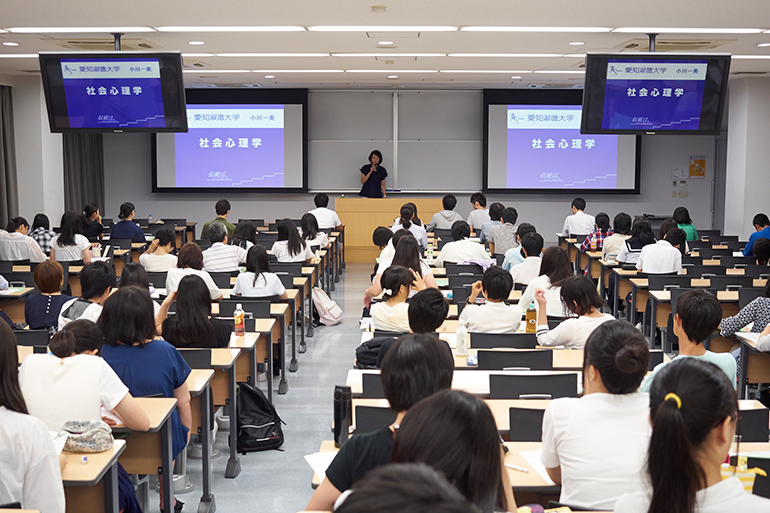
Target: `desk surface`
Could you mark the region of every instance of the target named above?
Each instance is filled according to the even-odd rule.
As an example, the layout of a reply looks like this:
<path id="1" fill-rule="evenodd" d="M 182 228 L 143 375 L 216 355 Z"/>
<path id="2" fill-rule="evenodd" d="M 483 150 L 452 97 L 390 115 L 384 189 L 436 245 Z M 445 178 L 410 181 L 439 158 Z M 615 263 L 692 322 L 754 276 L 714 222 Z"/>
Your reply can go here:
<path id="1" fill-rule="evenodd" d="M 717 291 L 717 299 L 721 302 L 739 302 L 739 291 Z M 662 303 L 671 302 L 671 291 L 650 291 L 649 293 L 657 302 Z"/>
<path id="2" fill-rule="evenodd" d="M 242 336 L 238 336 L 237 337 L 235 333 L 231 333 L 229 348 L 252 349 L 256 344 L 260 336 L 260 333 L 246 333 Z"/>
<path id="3" fill-rule="evenodd" d="M 147 397 L 137 397 L 136 400 L 140 407 L 144 410 L 148 417 L 150 422 L 150 427 L 149 432 L 158 432 L 174 410 L 177 404 L 177 398 Z M 125 425 L 119 424 L 113 427 L 114 431 L 122 432 L 131 431 Z"/>
<path id="4" fill-rule="evenodd" d="M 0 299 L 7 298 L 21 298 L 26 296 L 33 292 L 35 288 L 29 287 L 24 287 L 23 289 L 11 292 L 0 291 Z M 10 280 L 13 280 L 12 276 Z"/>
<path id="5" fill-rule="evenodd" d="M 126 440 L 115 440 L 112 448 L 106 451 L 99 453 L 92 453 L 86 454 L 78 453 L 62 452 L 66 460 L 66 466 L 62 474 L 62 479 L 64 486 L 92 486 L 98 483 L 107 471 L 116 461 L 125 448 Z M 87 456 L 88 464 L 82 464 L 81 460 L 82 456 Z"/>
<path id="6" fill-rule="evenodd" d="M 19 363 L 20 365 L 29 355 L 33 354 L 34 350 L 33 346 L 17 346 L 17 351 Z"/>
<path id="7" fill-rule="evenodd" d="M 214 371 L 211 369 L 192 369 L 191 372 L 186 381 L 191 396 L 199 396 L 202 392 L 209 384 L 214 375 Z"/>
<path id="8" fill-rule="evenodd" d="M 212 348 L 211 363 L 212 368 L 216 369 L 225 370 L 231 368 L 234 364 L 241 352 L 241 349 L 235 348 L 217 348 L 213 349 Z"/>

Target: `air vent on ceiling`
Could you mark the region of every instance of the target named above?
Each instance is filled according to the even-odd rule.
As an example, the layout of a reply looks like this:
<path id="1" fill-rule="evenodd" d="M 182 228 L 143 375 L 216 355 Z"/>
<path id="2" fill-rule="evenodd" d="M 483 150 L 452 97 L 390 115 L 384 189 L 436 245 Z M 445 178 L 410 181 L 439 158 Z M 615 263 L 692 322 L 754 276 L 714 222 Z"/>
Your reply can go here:
<path id="1" fill-rule="evenodd" d="M 367 32 L 367 37 L 371 39 L 386 40 L 391 40 L 409 38 L 420 38 L 420 32 Z"/>
<path id="2" fill-rule="evenodd" d="M 379 61 L 383 61 L 387 63 L 400 62 L 416 62 L 418 57 L 397 57 L 389 56 L 387 57 L 375 57 L 375 60 Z"/>
<path id="3" fill-rule="evenodd" d="M 114 51 L 114 40 L 111 38 L 100 38 L 98 39 L 44 39 L 46 41 L 67 49 L 83 51 Z M 159 45 L 151 42 L 145 39 L 127 38 L 121 38 L 121 49 L 125 51 L 140 51 L 155 50 L 163 48 Z"/>
<path id="4" fill-rule="evenodd" d="M 768 72 L 760 71 L 743 71 L 739 72 L 731 73 L 731 75 L 736 76 L 741 76 L 745 75 L 749 76 L 754 75 L 764 75 L 768 74 Z"/>
<path id="5" fill-rule="evenodd" d="M 674 39 L 656 38 L 656 51 L 663 52 L 682 52 L 713 49 L 736 41 L 733 39 Z M 623 50 L 647 51 L 649 47 L 649 40 L 646 38 L 637 38 L 625 42 L 615 46 L 616 49 Z"/>
<path id="6" fill-rule="evenodd" d="M 191 69 L 195 69 L 212 68 L 212 65 L 198 60 L 194 60 L 187 58 L 183 58 L 183 68 Z"/>

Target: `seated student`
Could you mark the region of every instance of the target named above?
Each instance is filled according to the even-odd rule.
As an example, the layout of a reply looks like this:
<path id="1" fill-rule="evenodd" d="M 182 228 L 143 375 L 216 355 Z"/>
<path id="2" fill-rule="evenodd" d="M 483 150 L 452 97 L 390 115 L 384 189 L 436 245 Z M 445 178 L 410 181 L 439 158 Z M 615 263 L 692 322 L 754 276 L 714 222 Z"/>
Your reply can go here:
<path id="1" fill-rule="evenodd" d="M 561 486 L 560 503 L 583 508 L 610 511 L 619 495 L 637 490 L 639 469 L 644 466 L 651 431 L 648 419 L 649 396 L 637 391 L 648 367 L 650 356 L 645 337 L 628 322 L 612 320 L 596 328 L 585 343 L 583 372 L 584 392 L 581 398 L 562 398 L 554 400 L 547 407 L 543 420 L 543 444 L 541 460 L 552 480 Z"/>
<path id="2" fill-rule="evenodd" d="M 546 347 L 563 346 L 568 349 L 582 349 L 591 333 L 602 324 L 616 319 L 611 315 L 600 312 L 604 302 L 597 292 L 595 284 L 589 279 L 581 275 L 569 277 L 561 282 L 560 299 L 567 310 L 577 316 L 563 320 L 557 327 L 551 330 L 548 324 L 546 315 L 548 299 L 544 290 L 539 287 L 536 291 L 535 298 L 538 303 L 537 332 L 538 345 Z"/>
<path id="3" fill-rule="evenodd" d="M 491 204 L 488 211 L 490 220 L 483 223 L 478 235 L 482 243 L 488 240 L 490 231 L 492 227 L 502 225 L 502 214 L 506 207 L 502 203 L 496 202 Z"/>
<path id="4" fill-rule="evenodd" d="M 229 243 L 234 246 L 241 247 L 247 251 L 257 243 L 256 238 L 257 230 L 255 225 L 249 220 L 242 220 L 237 224 L 232 237 L 229 237 Z"/>
<path id="5" fill-rule="evenodd" d="M 127 202 L 120 205 L 119 218 L 122 220 L 113 225 L 110 235 L 111 239 L 130 239 L 134 242 L 139 243 L 146 243 L 146 238 L 142 229 L 133 220 L 136 214 L 134 204 Z"/>
<path id="6" fill-rule="evenodd" d="M 685 243 L 686 235 L 684 231 L 678 228 L 673 228 L 666 235 L 663 240 L 660 240 L 653 244 L 648 245 L 643 248 L 636 263 L 636 268 L 645 273 L 656 274 L 660 274 L 676 272 L 681 274 L 682 270 L 682 255 L 683 247 Z"/>
<path id="7" fill-rule="evenodd" d="M 192 274 L 199 276 L 203 279 L 209 289 L 210 295 L 212 300 L 216 300 L 222 297 L 222 291 L 215 283 L 207 271 L 203 271 L 203 256 L 199 245 L 189 242 L 183 245 L 178 254 L 177 265 L 169 269 L 167 273 L 166 286 L 167 294 L 176 291 L 179 283 L 184 276 Z"/>
<path id="8" fill-rule="evenodd" d="M 490 230 L 488 239 L 491 254 L 499 254 L 504 255 L 510 249 L 518 246 L 518 242 L 516 238 L 516 229 L 515 225 L 518 218 L 518 214 L 516 209 L 511 206 L 503 210 L 502 217 L 502 225 L 498 226 L 493 226 Z"/>
<path id="9" fill-rule="evenodd" d="M 579 248 L 581 252 L 588 252 L 593 244 L 597 251 L 602 250 L 604 241 L 614 233 L 610 226 L 609 217 L 606 213 L 600 211 L 595 218 L 594 231 L 590 232 L 586 237 Z"/>
<path id="10" fill-rule="evenodd" d="M 323 193 L 318 193 L 314 198 L 315 209 L 309 211 L 309 213 L 314 215 L 318 223 L 319 229 L 323 230 L 330 229 L 334 229 L 338 231 L 342 230 L 343 228 L 340 218 L 335 211 L 328 208 L 329 198 L 327 194 Z"/>
<path id="11" fill-rule="evenodd" d="M 154 239 L 147 249 L 138 259 L 147 272 L 166 272 L 171 268 L 175 267 L 177 263 L 177 257 L 173 253 L 175 247 L 176 235 L 174 231 L 170 229 L 164 228 L 157 232 Z"/>
<path id="12" fill-rule="evenodd" d="M 649 221 L 643 218 L 634 221 L 633 225 L 632 234 L 624 243 L 617 255 L 617 262 L 621 264 L 636 264 L 643 248 L 648 245 L 654 244 L 656 240 L 651 228 Z"/>
<path id="13" fill-rule="evenodd" d="M 118 288 L 122 288 L 128 286 L 137 286 L 146 290 L 150 293 L 153 293 L 153 288 L 151 288 L 148 275 L 140 263 L 134 262 L 130 262 L 125 264 L 120 277 L 118 285 Z M 154 314 L 157 318 L 160 313 L 161 307 L 157 302 L 153 301 Z M 163 317 L 158 319 L 157 324 L 162 322 L 166 315 L 164 313 Z"/>
<path id="14" fill-rule="evenodd" d="M 219 223 L 226 227 L 227 236 L 231 237 L 234 233 L 236 226 L 226 220 L 230 212 L 231 206 L 228 200 L 223 199 L 218 201 L 215 206 L 216 218 L 204 224 L 202 229 L 201 236 L 202 239 L 208 239 L 208 231 L 212 224 Z"/>
<path id="15" fill-rule="evenodd" d="M 112 265 L 98 260 L 84 266 L 80 274 L 81 297 L 71 299 L 63 304 L 58 319 L 58 328 L 61 329 L 70 322 L 81 318 L 96 322 L 99 318 L 102 311 L 102 306 L 106 300 L 110 296 L 111 290 L 117 286 L 115 273 Z"/>
<path id="16" fill-rule="evenodd" d="M 168 342 L 178 348 L 223 348 L 228 346 L 234 326 L 232 320 L 219 319 L 211 317 L 211 300 L 209 290 L 202 278 L 195 275 L 187 275 L 180 280 L 178 288 L 174 296 L 177 302 L 176 314 L 166 318 L 162 323 L 162 337 Z"/>
<path id="17" fill-rule="evenodd" d="M 300 235 L 311 248 L 317 246 L 321 249 L 325 249 L 331 247 L 326 233 L 320 231 L 315 216 L 309 213 L 302 215 L 301 222 Z"/>
<path id="18" fill-rule="evenodd" d="M 47 257 L 36 241 L 27 235 L 29 224 L 23 217 L 15 217 L 10 220 L 7 225 L 7 232 L 0 231 L 0 260 L 11 261 L 28 260 L 33 263 L 38 263 L 44 261 Z"/>
<path id="19" fill-rule="evenodd" d="M 525 258 L 521 263 L 514 265 L 509 269 L 515 283 L 519 283 L 525 285 L 529 285 L 533 280 L 539 276 L 541 264 L 541 256 L 543 245 L 543 239 L 540 234 L 534 232 L 525 234 L 521 241 L 521 249 Z"/>
<path id="20" fill-rule="evenodd" d="M 426 230 L 431 232 L 435 229 L 450 229 L 454 223 L 459 220 L 463 220 L 462 216 L 454 211 L 457 201 L 456 197 L 451 194 L 447 194 L 442 199 L 443 210 L 433 215 L 430 221 L 426 226 Z"/>
<path id="21" fill-rule="evenodd" d="M 690 217 L 688 209 L 685 207 L 677 207 L 674 212 L 672 217 L 676 221 L 678 228 L 683 230 L 686 234 L 686 241 L 695 241 L 699 240 L 696 228 L 694 226 Z"/>
<path id="22" fill-rule="evenodd" d="M 766 326 L 762 331 L 757 341 L 756 346 L 759 351 L 766 352 L 770 352 L 770 327 Z"/>
<path id="23" fill-rule="evenodd" d="M 716 297 L 704 290 L 691 290 L 682 294 L 677 301 L 673 330 L 679 342 L 679 358 L 684 357 L 698 358 L 713 363 L 723 370 L 732 384 L 733 388 L 737 389 L 736 368 L 736 360 L 730 353 L 716 353 L 706 350 L 703 344 L 720 325 L 722 314 L 722 308 Z M 642 391 L 648 392 L 657 375 L 669 362 L 664 362 L 656 366 L 641 386 Z"/>
<path id="24" fill-rule="evenodd" d="M 535 293 L 538 288 L 544 289 L 547 302 L 546 316 L 565 317 L 565 311 L 560 294 L 561 286 L 560 282 L 574 275 L 569 258 L 564 250 L 555 245 L 546 249 L 543 253 L 538 277 L 530 281 L 518 303 L 525 312 L 531 303 L 535 304 L 536 309 L 539 309 L 539 304 L 535 299 Z"/>
<path id="25" fill-rule="evenodd" d="M 34 218 L 32 227 L 30 229 L 28 235 L 37 242 L 43 252 L 50 255 L 50 243 L 56 233 L 50 230 L 50 225 L 49 218 L 45 214 L 39 213 Z"/>
<path id="26" fill-rule="evenodd" d="M 730 337 L 746 326 L 752 324 L 751 333 L 761 333 L 770 322 L 770 280 L 767 281 L 764 291 L 764 296 L 758 297 L 742 308 L 736 315 L 721 319 L 719 327 L 721 336 Z"/>
<path id="27" fill-rule="evenodd" d="M 444 245 L 435 261 L 435 267 L 444 267 L 445 262 L 457 263 L 470 260 L 488 260 L 490 257 L 483 245 L 469 239 L 471 230 L 469 224 L 463 221 L 456 221 L 452 228 L 452 233 L 453 241 Z"/>
<path id="28" fill-rule="evenodd" d="M 423 227 L 424 229 L 425 225 L 418 216 L 418 213 L 416 204 L 412 202 L 409 202 L 404 204 L 408 206 L 413 210 L 413 215 L 411 219 L 412 224 Z M 394 224 L 399 223 L 400 217 L 400 213 L 399 216 L 394 220 Z"/>
<path id="29" fill-rule="evenodd" d="M 57 261 L 47 260 L 37 265 L 33 273 L 33 277 L 40 294 L 29 296 L 25 303 L 25 322 L 29 325 L 29 329 L 43 329 L 58 328 L 58 318 L 63 305 L 75 298 L 61 293 L 63 282 L 63 268 Z"/>
<path id="30" fill-rule="evenodd" d="M 645 470 L 644 486 L 637 486 L 638 491 L 621 496 L 615 504 L 614 513 L 678 513 L 712 513 L 728 511 L 759 512 L 770 512 L 770 500 L 746 492 L 743 484 L 736 476 L 722 480 L 720 465 L 727 460 L 734 442 L 738 412 L 738 404 L 734 388 L 735 380 L 731 381 L 710 362 L 678 357 L 663 370 L 653 384 L 649 397 L 649 420 L 652 430 Z"/>
<path id="31" fill-rule="evenodd" d="M 518 330 L 522 317 L 522 309 L 517 305 L 509 305 L 505 303 L 513 289 L 514 281 L 510 273 L 497 266 L 493 266 L 486 270 L 481 280 L 473 284 L 471 293 L 459 318 L 460 323 L 465 322 L 469 332 L 486 333 L 514 333 Z M 475 299 L 481 291 L 487 301 L 482 305 L 475 305 Z"/>
<path id="32" fill-rule="evenodd" d="M 752 220 L 752 224 L 756 230 L 749 237 L 749 239 L 743 251 L 743 256 L 754 256 L 752 249 L 755 242 L 760 239 L 770 239 L 770 220 L 766 214 L 762 213 L 757 213 Z"/>
<path id="33" fill-rule="evenodd" d="M 384 394 L 392 410 L 397 413 L 397 418 L 390 426 L 365 434 L 356 434 L 343 445 L 326 471 L 326 477 L 317 488 L 305 510 L 330 511 L 341 493 L 349 489 L 370 470 L 387 464 L 390 460 L 396 432 L 408 410 L 415 404 L 424 398 L 451 387 L 454 368 L 454 359 L 447 345 L 436 337 L 428 334 L 410 334 L 400 337 L 388 352 L 382 364 L 381 378 Z"/>
<path id="34" fill-rule="evenodd" d="M 381 251 L 378 260 L 382 261 L 386 259 L 391 259 L 395 253 L 395 248 L 392 240 L 395 235 L 391 229 L 383 226 L 380 226 L 375 229 L 373 233 L 373 242 Z"/>
<path id="35" fill-rule="evenodd" d="M 602 259 L 606 260 L 611 255 L 616 257 L 626 241 L 631 235 L 631 230 L 632 222 L 631 218 L 628 214 L 621 212 L 616 215 L 613 221 L 613 233 L 604 239 L 602 246 Z"/>
<path id="36" fill-rule="evenodd" d="M 595 222 L 594 216 L 584 213 L 586 203 L 583 198 L 578 197 L 571 202 L 572 215 L 566 217 L 561 233 L 562 236 L 569 236 L 574 234 L 579 235 L 591 234 L 594 230 Z"/>
<path id="37" fill-rule="evenodd" d="M 510 249 L 505 252 L 505 258 L 502 265 L 503 269 L 510 271 L 513 266 L 522 263 L 525 259 L 521 246 L 523 238 L 527 233 L 536 233 L 537 231 L 533 225 L 528 223 L 521 223 L 518 227 L 516 233 L 516 239 L 519 246 Z"/>
<path id="38" fill-rule="evenodd" d="M 467 219 L 467 223 L 475 230 L 481 230 L 483 223 L 489 221 L 490 217 L 489 213 L 486 209 L 486 203 L 487 203 L 485 195 L 480 192 L 478 192 L 471 195 L 470 202 L 473 208 Z"/>
<path id="39" fill-rule="evenodd" d="M 276 296 L 280 299 L 287 299 L 288 295 L 280 278 L 274 273 L 270 272 L 269 258 L 266 250 L 262 245 L 257 244 L 248 251 L 246 262 L 246 272 L 240 273 L 237 278 L 233 290 L 233 294 L 255 298 Z"/>
<path id="40" fill-rule="evenodd" d="M 87 238 L 91 242 L 95 242 L 102 238 L 104 230 L 102 223 L 102 219 L 98 206 L 94 204 L 89 204 L 84 207 L 83 212 L 79 217 L 80 224 L 79 227 L 79 232 Z"/>
<path id="41" fill-rule="evenodd" d="M 278 240 L 273 245 L 270 252 L 276 257 L 278 262 L 285 262 L 289 263 L 296 262 L 311 262 L 313 257 L 313 253 L 309 245 L 301 238 L 294 222 L 289 219 L 285 219 L 277 223 Z"/>
<path id="42" fill-rule="evenodd" d="M 411 270 L 416 279 L 422 280 L 427 288 L 438 288 L 432 273 L 431 269 L 425 261 L 420 258 L 420 249 L 416 239 L 410 234 L 404 230 L 400 230 L 394 235 L 394 239 L 398 237 L 395 254 L 391 260 L 381 261 L 371 287 L 365 291 L 365 300 L 378 296 L 383 290 L 381 283 L 381 277 L 385 270 L 392 265 L 399 265 Z"/>
<path id="43" fill-rule="evenodd" d="M 383 300 L 374 304 L 369 308 L 375 330 L 387 331 L 404 333 L 409 331 L 408 309 L 409 305 L 405 302 L 409 296 L 414 278 L 410 270 L 399 265 L 392 265 L 382 273 L 381 282 L 383 289 Z"/>
<path id="44" fill-rule="evenodd" d="M 411 232 L 416 239 L 422 248 L 427 248 L 427 235 L 424 227 L 413 221 L 416 215 L 414 209 L 408 204 L 406 204 L 401 207 L 400 212 L 401 217 L 396 220 L 391 228 L 394 233 L 401 229 L 405 229 Z"/>
<path id="45" fill-rule="evenodd" d="M 48 427 L 39 419 L 29 414 L 19 383 L 17 342 L 10 327 L 4 323 L 0 323 L 0 504 L 20 503 L 21 508 L 37 510 L 46 513 L 65 513 L 65 499 L 61 471 L 64 461 L 57 453 Z"/>
<path id="46" fill-rule="evenodd" d="M 208 240 L 213 244 L 209 248 L 202 252 L 203 264 L 203 269 L 208 272 L 226 272 L 237 271 L 242 263 L 246 261 L 246 250 L 237 246 L 228 245 L 228 241 L 227 228 L 222 223 L 213 223 L 208 230 Z"/>
<path id="47" fill-rule="evenodd" d="M 381 513 L 413 513 L 418 512 L 469 513 L 480 513 L 478 509 L 474 506 L 449 482 L 443 474 L 424 464 L 412 463 L 395 464 L 391 463 L 371 471 L 352 488 L 352 493 L 335 509 L 335 513 L 370 513 L 374 511 Z"/>
<path id="48" fill-rule="evenodd" d="M 50 255 L 52 259 L 61 262 L 70 262 L 82 260 L 87 265 L 91 260 L 91 244 L 85 236 L 78 233 L 80 221 L 78 215 L 72 211 L 67 211 L 62 216 L 60 224 L 61 232 L 51 240 Z"/>
<path id="49" fill-rule="evenodd" d="M 757 261 L 757 265 L 768 265 L 768 262 L 770 262 L 770 239 L 759 239 L 753 244 L 752 250 Z"/>
<path id="50" fill-rule="evenodd" d="M 154 340 L 157 334 L 153 313 L 152 301 L 147 290 L 134 286 L 128 286 L 118 290 L 105 301 L 104 309 L 97 324 L 104 335 L 103 358 L 112 368 L 135 397 L 141 397 L 158 394 L 164 397 L 177 399 L 177 408 L 171 413 L 172 457 L 175 460 L 188 443 L 192 421 L 189 392 L 186 383 L 190 368 L 176 349 L 169 343 L 161 339 Z M 160 508 L 164 508 L 162 492 Z M 165 483 L 161 479 L 161 488 Z"/>
<path id="51" fill-rule="evenodd" d="M 503 464 L 504 455 L 494 417 L 488 406 L 481 400 L 463 391 L 450 389 L 438 392 L 418 402 L 406 413 L 398 429 L 392 451 L 391 463 L 425 463 L 444 474 L 468 500 L 485 513 L 500 511 L 516 511 L 516 506 L 507 470 Z"/>

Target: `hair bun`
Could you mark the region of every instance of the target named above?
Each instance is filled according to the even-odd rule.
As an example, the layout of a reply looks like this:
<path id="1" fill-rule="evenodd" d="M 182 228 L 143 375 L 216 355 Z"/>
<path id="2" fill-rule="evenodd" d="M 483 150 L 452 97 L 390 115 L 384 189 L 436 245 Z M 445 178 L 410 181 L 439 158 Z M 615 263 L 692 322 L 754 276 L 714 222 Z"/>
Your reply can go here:
<path id="1" fill-rule="evenodd" d="M 649 360 L 649 351 L 646 346 L 639 344 L 630 344 L 626 343 L 615 355 L 615 366 L 622 372 L 628 374 L 633 374 L 638 372 L 643 368 L 647 367 Z"/>

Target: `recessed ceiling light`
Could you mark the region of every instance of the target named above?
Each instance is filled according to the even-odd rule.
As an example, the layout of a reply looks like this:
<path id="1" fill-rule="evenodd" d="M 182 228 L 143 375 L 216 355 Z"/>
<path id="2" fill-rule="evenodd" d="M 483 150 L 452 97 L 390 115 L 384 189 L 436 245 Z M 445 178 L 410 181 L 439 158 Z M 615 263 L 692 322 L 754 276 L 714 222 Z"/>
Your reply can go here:
<path id="1" fill-rule="evenodd" d="M 161 32 L 294 32 L 305 31 L 305 28 L 301 26 L 160 26 L 155 29 Z"/>
<path id="2" fill-rule="evenodd" d="M 459 28 L 461 31 L 480 32 L 544 32 L 548 33 L 553 32 L 608 32 L 612 29 L 608 27 L 548 27 L 526 26 L 467 26 Z"/>
<path id="3" fill-rule="evenodd" d="M 292 57 L 328 57 L 330 53 L 289 53 L 285 52 L 275 53 L 246 53 L 241 52 L 237 53 L 217 53 L 217 57 L 247 57 L 268 58 L 275 57 L 279 58 Z"/>
<path id="4" fill-rule="evenodd" d="M 370 7 L 372 11 L 373 12 L 377 14 L 381 14 L 385 13 L 387 8 L 386 6 L 378 5 L 374 5 Z"/>
<path id="5" fill-rule="evenodd" d="M 732 59 L 770 59 L 770 55 L 732 55 Z"/>
<path id="6" fill-rule="evenodd" d="M 756 45 L 759 47 L 770 47 L 770 43 L 760 43 Z"/>
<path id="7" fill-rule="evenodd" d="M 532 73 L 532 71 L 526 70 L 440 70 L 441 73 L 454 73 L 477 74 L 527 74 Z"/>
<path id="8" fill-rule="evenodd" d="M 437 73 L 437 70 L 396 70 L 398 71 L 390 70 L 346 70 L 346 72 L 351 73 Z"/>
<path id="9" fill-rule="evenodd" d="M 4 54 L 0 53 L 0 58 L 38 58 L 38 54 Z"/>
<path id="10" fill-rule="evenodd" d="M 535 70 L 534 73 L 545 74 L 585 74 L 585 70 Z"/>
<path id="11" fill-rule="evenodd" d="M 392 41 L 380 41 L 376 44 L 381 45 L 392 45 L 395 43 Z"/>
<path id="12" fill-rule="evenodd" d="M 484 58 L 549 58 L 560 57 L 564 54 L 550 53 L 449 53 L 448 57 L 461 57 Z"/>
<path id="13" fill-rule="evenodd" d="M 612 29 L 612 32 L 625 33 L 656 33 L 660 34 L 667 33 L 707 34 L 751 34 L 763 32 L 763 29 L 753 28 L 696 28 L 688 27 L 684 28 L 648 27 L 620 27 Z"/>
<path id="14" fill-rule="evenodd" d="M 192 45 L 201 45 L 206 44 L 202 41 L 190 41 L 189 44 Z"/>
<path id="15" fill-rule="evenodd" d="M 213 53 L 188 53 L 184 52 L 186 53 L 182 53 L 182 57 L 185 58 L 198 58 L 213 57 L 217 56 Z"/>
<path id="16" fill-rule="evenodd" d="M 521 76 L 512 76 L 511 79 L 521 79 Z"/>
<path id="17" fill-rule="evenodd" d="M 112 33 L 116 32 L 123 33 L 150 32 L 156 31 L 150 27 L 14 27 L 7 30 L 12 33 Z"/>
<path id="18" fill-rule="evenodd" d="M 398 75 L 390 75 L 386 78 L 391 79 L 398 79 Z"/>
<path id="19" fill-rule="evenodd" d="M 345 70 L 301 70 L 297 69 L 297 70 L 291 69 L 293 70 L 252 70 L 253 72 L 258 73 L 274 74 L 291 73 L 343 73 Z"/>
<path id="20" fill-rule="evenodd" d="M 333 32 L 442 32 L 457 31 L 458 27 L 454 26 L 376 26 L 369 25 L 365 26 L 312 26 L 308 27 L 308 31 Z"/>
<path id="21" fill-rule="evenodd" d="M 250 73 L 250 70 L 232 70 L 228 69 L 226 70 L 200 69 L 185 69 L 182 73 Z"/>
<path id="22" fill-rule="evenodd" d="M 267 79 L 271 79 L 275 78 L 275 75 L 266 75 L 265 78 Z"/>
<path id="23" fill-rule="evenodd" d="M 581 46 L 585 44 L 584 42 L 580 41 L 573 41 L 568 43 L 568 44 L 574 46 Z"/>
<path id="24" fill-rule="evenodd" d="M 335 57 L 411 57 L 444 57 L 447 55 L 443 53 L 332 53 L 331 55 Z"/>
<path id="25" fill-rule="evenodd" d="M 2 43 L 4 44 L 2 45 L 7 46 L 19 46 L 19 43 L 7 41 Z"/>

